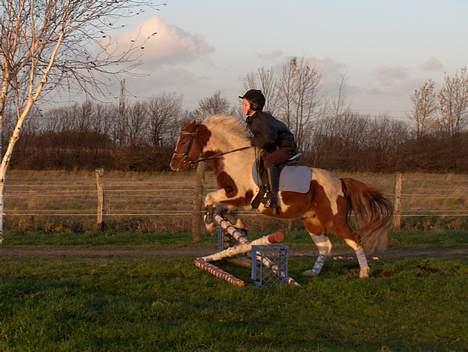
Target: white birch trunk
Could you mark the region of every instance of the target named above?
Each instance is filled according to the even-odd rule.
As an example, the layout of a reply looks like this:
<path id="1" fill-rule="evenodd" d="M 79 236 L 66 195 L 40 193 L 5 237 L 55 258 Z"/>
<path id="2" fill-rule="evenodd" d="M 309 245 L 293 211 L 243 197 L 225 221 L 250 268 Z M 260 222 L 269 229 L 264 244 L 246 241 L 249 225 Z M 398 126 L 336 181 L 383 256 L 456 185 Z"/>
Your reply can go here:
<path id="1" fill-rule="evenodd" d="M 0 96 L 0 159 L 3 154 L 3 128 L 4 114 L 4 110 L 6 103 L 6 99 L 8 91 L 9 70 L 6 64 L 5 66 L 3 74 L 1 91 Z M 3 227 L 4 215 L 4 189 L 5 181 L 4 177 L 1 177 L 0 182 L 0 246 L 3 241 L 3 231 L 4 225 Z"/>
<path id="2" fill-rule="evenodd" d="M 63 39 L 64 34 L 62 31 L 59 36 L 56 44 L 51 54 L 49 62 L 41 77 L 41 80 L 34 92 L 34 77 L 35 71 L 34 59 L 32 62 L 28 93 L 28 98 L 22 110 L 19 114 L 18 119 L 4 155 L 0 167 L 0 244 L 3 240 L 3 224 L 4 202 L 4 194 L 6 175 L 14 148 L 20 136 L 24 122 L 29 114 L 32 107 L 40 95 L 44 87 L 47 82 L 49 73 L 55 62 L 55 60 Z M 3 123 L 3 109 L 1 115 Z M 5 101 L 0 101 L 0 103 L 5 104 Z M 3 93 L 3 86 L 2 84 L 2 95 Z M 6 91 L 5 93 L 5 99 L 6 97 Z"/>

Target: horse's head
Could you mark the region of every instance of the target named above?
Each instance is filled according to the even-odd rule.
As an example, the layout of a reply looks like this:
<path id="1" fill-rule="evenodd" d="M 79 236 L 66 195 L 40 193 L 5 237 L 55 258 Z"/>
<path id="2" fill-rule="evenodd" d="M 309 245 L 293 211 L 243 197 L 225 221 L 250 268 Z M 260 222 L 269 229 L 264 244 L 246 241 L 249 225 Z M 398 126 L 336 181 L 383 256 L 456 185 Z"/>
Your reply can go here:
<path id="1" fill-rule="evenodd" d="M 178 171 L 185 170 L 193 166 L 202 153 L 203 149 L 206 145 L 211 134 L 206 126 L 194 120 L 187 123 L 182 127 L 175 149 L 170 162 L 170 168 L 174 171 Z"/>

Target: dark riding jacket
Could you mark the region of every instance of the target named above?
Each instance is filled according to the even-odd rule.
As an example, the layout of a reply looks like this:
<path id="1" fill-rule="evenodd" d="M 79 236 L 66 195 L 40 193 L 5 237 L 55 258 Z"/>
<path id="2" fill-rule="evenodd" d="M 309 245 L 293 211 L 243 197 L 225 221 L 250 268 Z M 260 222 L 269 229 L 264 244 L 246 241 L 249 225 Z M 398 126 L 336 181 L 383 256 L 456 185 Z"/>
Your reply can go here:
<path id="1" fill-rule="evenodd" d="M 246 118 L 247 125 L 253 136 L 251 141 L 254 146 L 264 149 L 266 152 L 271 153 L 278 149 L 290 149 L 292 154 L 296 153 L 297 147 L 293 135 L 285 124 L 274 117 L 270 114 L 262 111 L 257 111 L 255 114 Z"/>

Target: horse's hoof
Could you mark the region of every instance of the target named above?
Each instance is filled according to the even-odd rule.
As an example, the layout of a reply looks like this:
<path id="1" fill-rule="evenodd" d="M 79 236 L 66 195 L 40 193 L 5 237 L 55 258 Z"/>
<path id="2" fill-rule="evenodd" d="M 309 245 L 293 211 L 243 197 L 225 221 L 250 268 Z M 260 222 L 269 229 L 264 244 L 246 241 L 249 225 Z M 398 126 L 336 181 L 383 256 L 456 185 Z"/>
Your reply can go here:
<path id="1" fill-rule="evenodd" d="M 316 277 L 320 274 L 318 273 L 312 269 L 311 269 L 304 271 L 302 274 L 303 276 L 308 277 Z"/>
<path id="2" fill-rule="evenodd" d="M 359 278 L 364 279 L 369 277 L 369 269 L 367 268 L 363 269 L 361 269 L 359 274 Z"/>
<path id="3" fill-rule="evenodd" d="M 207 225 L 208 225 L 214 222 L 214 207 L 212 206 L 206 206 L 205 208 L 205 212 L 203 216 L 204 223 Z"/>
<path id="4" fill-rule="evenodd" d="M 216 224 L 214 223 L 208 223 L 210 224 L 205 224 L 206 232 L 207 230 L 208 234 L 213 236 L 215 234 L 216 228 Z"/>

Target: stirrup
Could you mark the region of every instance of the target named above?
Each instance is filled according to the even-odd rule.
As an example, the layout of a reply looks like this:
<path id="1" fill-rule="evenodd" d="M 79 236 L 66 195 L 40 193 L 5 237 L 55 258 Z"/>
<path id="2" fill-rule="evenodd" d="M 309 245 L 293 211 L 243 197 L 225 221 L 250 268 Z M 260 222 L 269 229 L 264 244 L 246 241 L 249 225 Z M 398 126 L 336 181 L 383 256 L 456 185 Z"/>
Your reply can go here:
<path id="1" fill-rule="evenodd" d="M 301 152 L 297 152 L 297 153 L 293 155 L 286 160 L 286 162 L 291 162 L 296 161 L 301 157 L 303 153 Z"/>
<path id="2" fill-rule="evenodd" d="M 274 200 L 271 191 L 267 191 L 269 192 L 266 192 L 263 199 L 262 200 L 263 203 L 265 208 L 279 208 L 278 199 L 276 199 L 276 203 Z"/>

